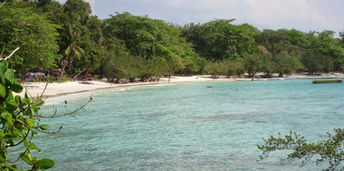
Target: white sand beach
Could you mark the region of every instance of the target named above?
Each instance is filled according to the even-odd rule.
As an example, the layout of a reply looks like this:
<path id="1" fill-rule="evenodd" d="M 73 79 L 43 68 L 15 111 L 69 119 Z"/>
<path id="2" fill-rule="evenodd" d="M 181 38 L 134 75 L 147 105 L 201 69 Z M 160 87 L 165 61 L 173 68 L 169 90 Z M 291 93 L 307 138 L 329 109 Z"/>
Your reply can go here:
<path id="1" fill-rule="evenodd" d="M 121 84 L 115 84 L 100 80 L 96 81 L 72 81 L 60 83 L 56 83 L 34 82 L 27 82 L 23 84 L 26 90 L 19 95 L 23 96 L 26 91 L 31 97 L 40 97 L 43 92 L 43 97 L 48 98 L 50 103 L 52 103 L 55 101 L 61 101 L 62 98 L 64 98 L 77 97 L 81 94 L 90 94 L 90 92 L 96 93 L 96 91 L 101 91 L 114 89 L 119 88 L 125 88 L 142 86 L 157 85 L 165 85 L 177 83 L 197 82 L 212 81 L 250 81 L 250 78 L 239 78 L 235 79 L 231 78 L 221 77 L 218 79 L 213 79 L 208 75 L 204 75 L 200 76 L 172 76 L 170 79 L 166 78 L 162 78 L 157 82 L 140 82 Z M 317 78 L 330 78 L 343 77 L 343 74 L 326 74 L 318 76 L 312 76 L 301 74 L 292 74 L 284 78 L 289 79 L 294 79 Z M 255 79 L 258 80 L 269 80 L 267 79 Z M 274 79 L 280 79 L 279 77 Z M 55 100 L 59 98 L 61 100 Z"/>
<path id="2" fill-rule="evenodd" d="M 169 79 L 167 78 L 161 78 L 160 81 L 150 82 L 138 82 L 122 84 L 115 84 L 100 80 L 96 81 L 71 81 L 59 83 L 53 82 L 55 83 L 35 82 L 25 82 L 23 85 L 25 89 L 20 95 L 23 96 L 26 91 L 30 97 L 40 97 L 43 93 L 43 97 L 51 99 L 52 97 L 63 96 L 74 94 L 86 93 L 96 91 L 109 89 L 122 88 L 142 86 L 153 85 L 160 85 L 187 82 L 215 81 L 208 76 L 187 76 L 183 77 L 179 76 L 174 76 Z M 234 79 L 215 79 L 218 81 L 225 80 L 230 81 Z"/>

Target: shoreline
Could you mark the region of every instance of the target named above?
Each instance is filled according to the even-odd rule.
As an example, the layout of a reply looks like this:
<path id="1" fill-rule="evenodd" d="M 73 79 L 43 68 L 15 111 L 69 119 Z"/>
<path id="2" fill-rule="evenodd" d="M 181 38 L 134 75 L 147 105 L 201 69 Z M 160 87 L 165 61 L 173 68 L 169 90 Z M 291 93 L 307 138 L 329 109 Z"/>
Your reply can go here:
<path id="1" fill-rule="evenodd" d="M 124 83 L 120 84 L 110 83 L 102 80 L 88 81 L 71 81 L 60 83 L 53 82 L 48 84 L 46 88 L 46 82 L 27 82 L 23 84 L 24 89 L 23 93 L 18 94 L 23 97 L 26 91 L 30 97 L 40 97 L 44 90 L 44 95 L 42 96 L 44 100 L 48 100 L 48 104 L 60 102 L 64 101 L 65 98 L 78 96 L 79 95 L 83 96 L 87 95 L 91 95 L 94 93 L 102 92 L 110 90 L 121 90 L 121 88 L 132 88 L 145 86 L 168 85 L 172 85 L 178 83 L 196 82 L 213 81 L 225 80 L 225 79 L 213 80 L 214 79 L 195 76 L 182 77 L 176 76 L 172 76 L 169 83 L 168 78 L 161 78 L 160 81 L 144 82 Z M 230 79 L 226 79 L 227 81 L 230 81 Z"/>
<path id="2" fill-rule="evenodd" d="M 179 83 L 207 82 L 218 82 L 247 81 L 251 81 L 251 78 L 231 78 L 221 77 L 217 79 L 213 79 L 208 75 L 203 75 L 199 76 L 172 76 L 168 82 L 168 78 L 162 78 L 158 81 L 146 82 L 139 82 L 119 84 L 111 83 L 104 81 L 100 80 L 96 81 L 72 81 L 60 83 L 48 83 L 47 88 L 45 82 L 28 82 L 23 84 L 24 91 L 18 95 L 24 96 L 24 92 L 28 92 L 31 97 L 39 97 L 44 90 L 44 94 L 42 97 L 50 104 L 58 103 L 63 101 L 69 97 L 73 98 L 79 95 L 83 96 L 88 95 L 92 95 L 92 93 L 96 93 L 123 88 L 132 88 L 146 86 L 152 86 L 159 85 L 163 86 L 168 85 L 173 85 Z M 269 78 L 255 78 L 255 81 L 283 80 L 298 79 L 316 79 L 337 78 L 344 79 L 344 74 L 331 74 L 313 75 L 297 74 L 293 74 L 285 77 Z M 61 99 L 64 97 L 64 100 Z"/>

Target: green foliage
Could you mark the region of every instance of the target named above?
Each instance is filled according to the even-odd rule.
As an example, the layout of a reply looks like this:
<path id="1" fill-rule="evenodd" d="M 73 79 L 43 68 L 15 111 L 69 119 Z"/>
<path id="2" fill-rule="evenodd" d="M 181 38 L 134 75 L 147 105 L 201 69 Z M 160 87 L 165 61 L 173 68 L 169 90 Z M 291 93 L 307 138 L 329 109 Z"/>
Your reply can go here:
<path id="1" fill-rule="evenodd" d="M 344 159 L 343 143 L 344 141 L 344 129 L 336 129 L 334 135 L 328 134 L 328 139 L 321 141 L 317 143 L 310 143 L 302 136 L 294 132 L 291 132 L 283 137 L 278 137 L 272 136 L 265 140 L 263 145 L 259 145 L 258 149 L 262 151 L 261 159 L 267 158 L 271 152 L 277 151 L 281 150 L 290 152 L 288 155 L 287 159 L 293 159 L 302 160 L 301 166 L 303 166 L 310 161 L 314 161 L 316 164 L 320 164 L 326 162 L 328 167 L 323 170 L 343 170 L 344 168 L 342 162 Z"/>
<path id="2" fill-rule="evenodd" d="M 334 32 L 325 30 L 325 31 L 318 33 L 309 34 L 309 44 L 304 57 L 307 57 L 312 58 L 313 55 L 315 57 L 314 58 L 312 62 L 315 62 L 316 67 L 314 68 L 322 68 L 319 70 L 325 72 L 336 71 L 340 71 L 343 69 L 344 55 L 344 49 L 341 45 L 341 43 L 339 39 L 334 38 Z M 307 67 L 307 69 L 311 71 L 309 72 L 314 72 L 313 68 L 311 67 Z M 304 64 L 305 66 L 309 66 L 310 65 Z"/>
<path id="3" fill-rule="evenodd" d="M 243 75 L 245 73 L 245 69 L 244 60 L 240 58 L 232 60 L 226 60 L 224 61 L 225 65 L 226 68 L 225 73 L 228 77 L 233 76 L 239 77 Z"/>
<path id="4" fill-rule="evenodd" d="M 307 44 L 307 36 L 304 32 L 298 31 L 294 29 L 290 30 L 284 29 L 283 29 L 275 31 L 273 30 L 265 30 L 256 36 L 256 42 L 260 45 L 264 47 L 270 52 L 273 54 L 271 55 L 276 55 L 284 51 L 298 55 L 300 55 L 303 53 L 304 49 Z"/>
<path id="5" fill-rule="evenodd" d="M 140 76 L 141 74 L 140 67 L 142 67 L 140 62 L 136 61 L 135 60 L 133 57 L 124 57 L 120 56 L 118 57 L 109 59 L 107 63 L 105 64 L 104 69 L 104 73 L 106 77 L 107 78 L 111 81 L 117 81 L 117 83 L 120 79 L 131 78 L 135 78 Z"/>
<path id="6" fill-rule="evenodd" d="M 81 72 L 86 70 L 86 71 L 95 73 L 99 70 L 101 61 L 105 58 L 102 58 L 105 53 L 104 48 L 101 44 L 100 40 L 102 39 L 101 22 L 97 17 L 91 16 L 91 9 L 90 4 L 81 0 L 67 0 L 63 7 L 63 21 L 61 24 L 64 30 L 61 30 L 60 49 L 64 56 L 64 60 L 61 64 L 62 71 L 66 68 L 69 74 Z"/>
<path id="7" fill-rule="evenodd" d="M 310 74 L 316 74 L 321 72 L 322 71 L 327 71 L 325 72 L 333 71 L 333 66 L 334 64 L 333 59 L 332 59 L 321 53 L 311 50 L 307 51 L 306 52 L 302 57 L 302 61 L 305 67 Z"/>
<path id="8" fill-rule="evenodd" d="M 244 58 L 244 62 L 245 68 L 249 76 L 249 77 L 253 77 L 259 72 L 265 72 L 268 77 L 272 72 L 273 70 L 273 67 L 271 61 L 271 57 L 268 55 L 261 53 L 255 53 Z"/>
<path id="9" fill-rule="evenodd" d="M 277 31 L 271 30 L 265 30 L 261 33 L 256 36 L 256 40 L 258 44 L 266 48 L 268 52 L 272 54 L 274 58 L 280 58 L 282 53 L 286 53 L 291 54 L 294 58 L 294 63 L 298 57 L 300 59 L 305 70 L 312 74 L 315 73 L 322 72 L 341 71 L 343 70 L 344 54 L 344 49 L 341 43 L 340 39 L 334 38 L 334 32 L 330 31 L 324 31 L 319 33 L 315 32 L 312 32 L 308 34 L 295 30 L 290 30 L 282 29 Z M 291 68 L 287 70 L 295 70 L 294 65 L 290 65 Z M 281 59 L 274 59 L 275 61 L 279 61 Z M 275 68 L 279 71 L 281 69 Z"/>
<path id="10" fill-rule="evenodd" d="M 302 68 L 302 64 L 298 56 L 294 54 L 291 54 L 286 51 L 282 51 L 282 52 L 274 56 L 273 60 L 274 64 L 274 71 L 279 74 L 280 77 L 284 75 L 285 74 L 290 74 L 297 71 L 297 70 Z"/>
<path id="11" fill-rule="evenodd" d="M 145 17 L 134 16 L 128 13 L 122 13 L 105 20 L 103 30 L 104 35 L 107 39 L 120 41 L 128 51 L 128 56 L 134 56 L 141 62 L 143 70 L 140 77 L 159 76 L 178 72 L 179 73 L 187 72 L 189 73 L 196 72 L 201 69 L 199 66 L 202 61 L 198 55 L 194 51 L 189 43 L 187 43 L 185 39 L 181 37 L 180 31 L 175 27 L 160 20 L 156 20 Z"/>
<path id="12" fill-rule="evenodd" d="M 41 159 L 34 156 L 31 152 L 40 150 L 38 146 L 31 142 L 32 137 L 40 131 L 49 129 L 47 125 L 41 125 L 35 121 L 35 117 L 39 111 L 40 106 L 42 106 L 44 102 L 41 100 L 31 100 L 27 95 L 23 98 L 14 95 L 13 93 L 20 93 L 23 89 L 22 87 L 14 77 L 14 72 L 8 68 L 8 62 L 0 62 L 0 78 L 1 82 L 0 87 L 0 127 L 0 170 L 15 170 L 19 169 L 17 163 L 20 160 L 24 161 L 27 165 L 31 166 L 31 171 L 48 169 L 54 166 L 55 162 L 47 158 Z M 8 153 L 12 149 L 21 149 L 24 151 L 16 154 L 18 155 L 13 160 Z"/>
<path id="13" fill-rule="evenodd" d="M 10 66 L 16 69 L 21 74 L 27 71 L 38 68 L 44 71 L 46 71 L 56 66 L 56 62 L 59 57 L 56 53 L 58 49 L 56 39 L 58 35 L 56 30 L 57 26 L 53 24 L 49 21 L 43 16 L 37 14 L 31 10 L 26 8 L 16 8 L 4 6 L 0 8 L 0 47 L 4 47 L 3 54 L 8 54 L 17 47 L 21 47 L 21 51 L 17 53 L 13 57 L 10 62 Z"/>
<path id="14" fill-rule="evenodd" d="M 199 54 L 207 59 L 212 60 L 221 60 L 229 58 L 243 57 L 252 53 L 256 51 L 257 47 L 255 42 L 254 37 L 259 31 L 255 28 L 247 24 L 239 25 L 234 25 L 230 23 L 234 20 L 216 20 L 203 24 L 192 24 L 186 25 L 183 29 L 183 34 L 189 42 L 193 44 L 195 49 Z"/>
<path id="15" fill-rule="evenodd" d="M 218 78 L 218 75 L 223 74 L 226 72 L 226 68 L 224 63 L 222 62 L 214 61 L 216 62 L 208 62 L 205 66 L 205 68 L 204 68 L 207 73 L 212 75 L 213 78 Z"/>
<path id="16" fill-rule="evenodd" d="M 2 56 L 6 55 L 13 49 L 20 45 L 22 50 L 16 54 L 9 64 L 21 74 L 31 70 L 42 70 L 46 73 L 54 73 L 59 69 L 62 78 L 64 73 L 72 77 L 81 73 L 103 76 L 113 71 L 115 78 L 135 80 L 134 76 L 146 79 L 150 77 L 159 77 L 163 75 L 179 74 L 184 75 L 199 73 L 205 69 L 207 61 L 218 61 L 220 64 L 208 64 L 206 70 L 210 71 L 211 65 L 221 65 L 221 73 L 228 76 L 241 75 L 247 71 L 251 77 L 258 72 L 264 73 L 268 78 L 276 71 L 280 76 L 301 70 L 313 73 L 343 71 L 344 67 L 344 35 L 340 34 L 342 39 L 334 37 L 334 32 L 329 31 L 305 33 L 294 29 L 267 30 L 261 31 L 248 24 L 236 25 L 232 23 L 234 19 L 229 20 L 221 19 L 215 20 L 202 24 L 188 24 L 182 27 L 169 24 L 161 20 L 152 19 L 146 16 L 135 16 L 128 13 L 119 13 L 102 21 L 92 14 L 91 5 L 83 0 L 67 0 L 64 5 L 52 0 L 18 1 L 6 0 L 0 9 L 0 46 L 4 48 Z"/>
<path id="17" fill-rule="evenodd" d="M 245 67 L 243 59 L 237 58 L 239 59 L 235 59 L 231 60 L 229 59 L 222 61 L 208 62 L 205 66 L 205 68 L 204 68 L 207 73 L 212 75 L 214 77 L 212 78 L 217 78 L 219 74 L 220 75 L 227 75 L 228 77 L 232 76 L 236 76 L 238 77 L 244 74 L 245 72 Z"/>

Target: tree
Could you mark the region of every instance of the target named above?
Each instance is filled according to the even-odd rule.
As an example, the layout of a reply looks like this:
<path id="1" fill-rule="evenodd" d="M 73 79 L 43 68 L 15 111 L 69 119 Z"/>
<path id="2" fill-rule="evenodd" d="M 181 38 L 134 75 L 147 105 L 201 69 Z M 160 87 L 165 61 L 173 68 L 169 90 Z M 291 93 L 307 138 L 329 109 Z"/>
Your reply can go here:
<path id="1" fill-rule="evenodd" d="M 328 134 L 328 138 L 322 141 L 315 143 L 310 143 L 302 136 L 292 131 L 288 134 L 282 137 L 278 137 L 272 136 L 265 140 L 263 145 L 258 145 L 258 149 L 262 151 L 261 159 L 267 158 L 271 152 L 283 150 L 284 151 L 289 151 L 287 159 L 291 160 L 294 159 L 298 160 L 302 160 L 301 165 L 302 167 L 310 161 L 314 161 L 317 165 L 322 163 L 327 162 L 327 167 L 323 170 L 343 170 L 344 166 L 342 162 L 344 161 L 344 153 L 343 149 L 344 135 L 344 129 L 336 129 L 334 135 Z"/>
<path id="2" fill-rule="evenodd" d="M 225 60 L 224 62 L 226 73 L 226 74 L 229 78 L 231 76 L 235 76 L 239 77 L 245 73 L 245 68 L 243 59 L 239 58 L 238 59 L 230 60 Z"/>
<path id="3" fill-rule="evenodd" d="M 264 47 L 274 56 L 284 51 L 295 54 L 296 55 L 302 55 L 307 44 L 307 35 L 304 33 L 300 31 L 294 29 L 290 30 L 285 29 L 281 29 L 279 30 L 265 30 L 259 34 L 255 37 L 257 44 L 258 44 Z"/>
<path id="4" fill-rule="evenodd" d="M 265 30 L 261 33 L 256 36 L 256 42 L 263 47 L 267 48 L 267 51 L 271 53 L 273 58 L 282 56 L 279 54 L 286 53 L 291 54 L 297 58 L 303 59 L 301 61 L 305 67 L 305 69 L 311 72 L 320 72 L 341 71 L 343 68 L 344 57 L 343 54 L 344 50 L 339 39 L 334 38 L 334 32 L 326 30 L 322 32 L 311 32 L 308 34 L 292 29 L 292 30 L 281 29 L 276 31 L 272 30 Z M 277 61 L 281 59 L 273 59 Z"/>
<path id="5" fill-rule="evenodd" d="M 282 51 L 282 52 L 278 54 L 273 57 L 274 69 L 275 72 L 279 73 L 279 77 L 281 77 L 285 74 L 290 74 L 298 70 L 299 69 L 301 69 L 302 65 L 300 60 L 298 56 L 294 54 L 291 54 L 285 51 Z"/>
<path id="6" fill-rule="evenodd" d="M 142 64 L 145 72 L 142 76 L 146 78 L 148 76 L 158 76 L 176 73 L 183 73 L 184 71 L 191 72 L 197 72 L 200 68 L 198 66 L 202 61 L 192 48 L 181 35 L 179 29 L 172 25 L 165 23 L 164 21 L 151 19 L 147 17 L 134 16 L 128 13 L 122 13 L 111 17 L 111 18 L 104 21 L 103 31 L 105 39 L 116 39 L 120 40 L 128 51 L 130 56 L 137 57 L 139 61 L 143 60 Z"/>
<path id="7" fill-rule="evenodd" d="M 89 4 L 81 0 L 67 0 L 63 7 L 63 13 L 64 11 L 63 20 L 63 29 L 61 34 L 60 45 L 61 52 L 65 53 L 64 54 L 64 58 L 61 64 L 62 73 L 67 64 L 68 68 L 70 74 L 72 74 L 74 66 L 74 61 L 80 61 L 84 55 L 84 51 L 85 47 L 82 46 L 83 40 L 82 42 L 82 37 L 89 31 L 86 25 L 88 20 L 91 13 L 91 8 Z"/>
<path id="8" fill-rule="evenodd" d="M 0 8 L 0 47 L 5 47 L 2 50 L 3 54 L 7 54 L 20 45 L 21 51 L 15 54 L 9 64 L 13 68 L 18 71 L 20 75 L 30 70 L 37 69 L 47 71 L 56 66 L 56 61 L 60 58 L 57 54 L 58 46 L 56 41 L 58 34 L 56 30 L 57 26 L 51 23 L 43 16 L 37 14 L 31 10 L 26 8 L 16 8 L 4 6 Z"/>
<path id="9" fill-rule="evenodd" d="M 303 64 L 308 72 L 311 74 L 317 74 L 321 72 L 322 71 L 328 72 L 333 71 L 334 62 L 333 59 L 323 54 L 318 51 L 314 50 L 307 50 L 303 56 L 302 59 Z"/>
<path id="10" fill-rule="evenodd" d="M 325 56 L 326 56 L 327 60 L 325 64 L 324 69 L 325 72 L 334 71 L 342 71 L 344 66 L 344 49 L 341 45 L 341 43 L 340 39 L 334 38 L 334 34 L 335 32 L 327 30 L 321 32 L 316 35 L 311 35 L 311 46 L 309 49 L 314 51 Z M 333 63 L 332 66 L 329 66 L 329 63 Z"/>
<path id="11" fill-rule="evenodd" d="M 222 74 L 226 73 L 226 68 L 224 63 L 222 62 L 216 61 L 214 62 L 208 62 L 205 66 L 205 68 L 204 68 L 207 73 L 212 75 L 212 78 L 219 78 L 219 75 Z"/>
<path id="12" fill-rule="evenodd" d="M 73 62 L 75 59 L 80 60 L 85 51 L 79 46 L 77 44 L 76 40 L 80 33 L 73 31 L 72 32 L 72 28 L 68 28 L 68 35 L 67 39 L 69 43 L 64 53 L 65 53 L 65 56 L 63 60 L 61 65 L 62 67 L 61 74 L 61 78 L 63 74 L 67 65 L 69 65 L 69 73 L 72 73 L 73 66 Z"/>
<path id="13" fill-rule="evenodd" d="M 259 72 L 265 72 L 267 76 L 272 73 L 273 67 L 272 69 L 271 61 L 270 57 L 268 55 L 261 53 L 257 53 L 248 56 L 244 58 L 244 62 L 245 68 L 249 76 L 249 77 L 253 77 Z"/>
<path id="14" fill-rule="evenodd" d="M 142 60 L 136 60 L 141 58 L 139 58 L 130 56 L 114 56 L 109 59 L 108 59 L 106 64 L 104 66 L 104 73 L 106 77 L 110 81 L 119 83 L 121 79 L 128 79 L 132 82 L 134 82 L 136 78 L 141 77 L 145 77 L 143 76 L 150 77 L 145 74 L 146 72 L 150 73 L 149 67 L 145 68 L 143 68 L 145 64 L 144 64 Z"/>
<path id="15" fill-rule="evenodd" d="M 37 12 L 47 16 L 48 19 L 53 23 L 60 26 L 63 26 L 64 18 L 64 12 L 63 5 L 58 2 L 59 1 L 51 0 L 45 0 L 44 3 L 35 3 L 32 5 L 34 10 L 38 11 Z M 61 30 L 64 28 L 60 27 L 62 28 L 58 28 L 59 33 L 61 34 Z"/>
<path id="16" fill-rule="evenodd" d="M 254 37 L 259 31 L 255 28 L 247 24 L 239 25 L 234 25 L 230 23 L 235 20 L 216 20 L 208 22 L 204 24 L 192 24 L 186 25 L 183 29 L 183 34 L 189 42 L 193 44 L 196 51 L 198 53 L 203 57 L 210 60 L 221 60 L 229 58 L 234 58 L 243 57 L 247 55 L 251 54 L 257 50 L 257 47 L 255 42 Z"/>
<path id="17" fill-rule="evenodd" d="M 342 40 L 342 45 L 344 48 L 344 32 L 340 32 L 341 42 Z"/>

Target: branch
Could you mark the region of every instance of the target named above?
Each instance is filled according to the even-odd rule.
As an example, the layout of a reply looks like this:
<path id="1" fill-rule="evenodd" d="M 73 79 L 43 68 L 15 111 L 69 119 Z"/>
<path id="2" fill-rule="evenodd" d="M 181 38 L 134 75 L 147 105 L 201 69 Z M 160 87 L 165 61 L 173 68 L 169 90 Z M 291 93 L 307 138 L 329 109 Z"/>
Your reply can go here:
<path id="1" fill-rule="evenodd" d="M 40 114 L 37 114 L 33 117 L 38 118 L 57 118 L 67 116 L 72 115 L 80 111 L 86 107 L 84 106 L 87 106 L 93 99 L 91 96 L 90 99 L 86 103 L 74 110 L 73 111 L 64 113 L 60 115 L 57 115 L 58 111 L 57 113 L 57 109 L 56 108 L 54 114 L 49 116 L 45 116 Z"/>
<path id="2" fill-rule="evenodd" d="M 6 145 L 6 147 L 14 147 L 19 145 L 25 141 L 28 136 L 30 132 L 29 130 L 22 140 L 15 144 L 11 145 Z"/>
<path id="3" fill-rule="evenodd" d="M 77 79 L 78 76 L 82 73 L 88 70 L 84 70 L 84 71 L 79 72 L 77 75 L 73 77 L 72 81 L 75 81 L 73 80 Z"/>
<path id="4" fill-rule="evenodd" d="M 12 51 L 10 55 L 4 58 L 0 59 L 0 61 L 5 61 L 10 58 L 14 55 L 15 52 L 16 54 L 16 50 L 17 52 L 20 48 L 21 47 L 17 47 L 16 49 Z"/>
<path id="5" fill-rule="evenodd" d="M 12 163 L 14 163 L 18 162 L 20 158 L 21 159 L 25 154 L 26 153 L 27 153 L 29 149 L 27 147 L 26 150 L 14 161 L 12 161 L 6 160 L 6 162 L 14 164 Z"/>
<path id="6" fill-rule="evenodd" d="M 44 89 L 43 90 L 39 98 L 41 100 L 46 90 L 49 83 L 47 82 Z"/>
<path id="7" fill-rule="evenodd" d="M 58 129 L 54 131 L 44 130 L 43 130 L 38 127 L 35 128 L 35 130 L 41 132 L 41 133 L 50 134 L 56 134 L 60 132 L 63 128 L 63 123 Z"/>

